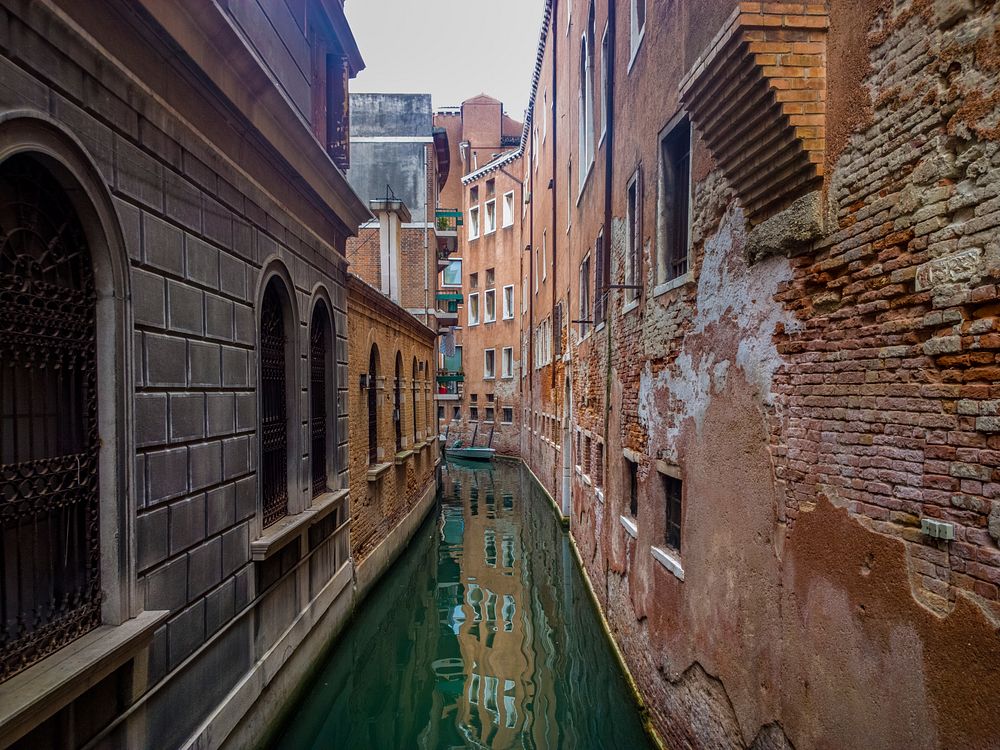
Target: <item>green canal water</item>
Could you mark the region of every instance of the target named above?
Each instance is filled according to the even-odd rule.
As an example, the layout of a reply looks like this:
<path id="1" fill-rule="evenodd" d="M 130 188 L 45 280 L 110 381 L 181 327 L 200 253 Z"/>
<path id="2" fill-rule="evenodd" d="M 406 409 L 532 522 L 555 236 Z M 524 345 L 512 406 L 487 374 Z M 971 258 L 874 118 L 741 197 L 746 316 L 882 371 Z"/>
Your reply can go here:
<path id="1" fill-rule="evenodd" d="M 520 465 L 497 462 L 493 467 L 473 469 L 445 463 L 438 506 L 335 643 L 277 735 L 272 747 L 376 750 L 458 748 L 591 749 L 618 748 L 636 750 L 652 747 L 576 567 L 569 543 L 539 487 Z"/>

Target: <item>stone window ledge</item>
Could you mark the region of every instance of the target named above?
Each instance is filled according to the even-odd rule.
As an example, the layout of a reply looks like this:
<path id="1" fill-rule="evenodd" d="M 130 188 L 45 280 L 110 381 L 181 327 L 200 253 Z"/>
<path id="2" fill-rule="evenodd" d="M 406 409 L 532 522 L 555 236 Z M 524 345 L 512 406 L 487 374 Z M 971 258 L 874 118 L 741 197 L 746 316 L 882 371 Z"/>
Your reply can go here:
<path id="1" fill-rule="evenodd" d="M 656 461 L 656 468 L 659 473 L 677 479 L 683 479 L 680 467 L 660 459 Z"/>
<path id="2" fill-rule="evenodd" d="M 367 472 L 367 482 L 374 482 L 378 481 L 379 477 L 387 471 L 394 464 L 391 462 L 384 462 L 386 463 L 375 464 L 370 466 Z"/>
<path id="3" fill-rule="evenodd" d="M 298 514 L 286 516 L 268 527 L 260 537 L 251 543 L 251 559 L 258 562 L 267 560 L 305 530 L 331 513 L 348 494 L 347 488 L 322 494 L 314 500 L 313 504 Z"/>
<path id="4" fill-rule="evenodd" d="M 637 540 L 638 537 L 638 530 L 636 522 L 632 519 L 623 515 L 620 517 L 620 521 L 627 533 Z"/>
<path id="5" fill-rule="evenodd" d="M 694 275 L 690 270 L 683 275 L 660 284 L 653 288 L 653 296 L 657 297 L 675 289 L 685 286 L 694 281 Z"/>
<path id="6" fill-rule="evenodd" d="M 652 556 L 672 574 L 681 581 L 684 581 L 684 570 L 678 557 L 671 552 L 662 548 L 653 546 L 651 549 Z"/>
<path id="7" fill-rule="evenodd" d="M 605 501 L 604 491 L 600 488 L 595 488 L 595 496 L 599 502 L 603 504 Z"/>
<path id="8" fill-rule="evenodd" d="M 625 304 L 622 309 L 622 315 L 627 314 L 638 308 L 639 304 L 639 297 Z"/>
<path id="9" fill-rule="evenodd" d="M 103 625 L 79 638 L 31 667 L 0 684 L 0 745 L 5 747 L 60 710 L 132 658 L 151 641 L 154 632 L 169 616 L 169 611 L 145 611 L 119 625 Z"/>
<path id="10" fill-rule="evenodd" d="M 399 452 L 395 454 L 394 459 L 394 464 L 398 466 L 405 464 L 408 460 L 414 456 L 415 452 L 413 449 L 408 449 Z"/>

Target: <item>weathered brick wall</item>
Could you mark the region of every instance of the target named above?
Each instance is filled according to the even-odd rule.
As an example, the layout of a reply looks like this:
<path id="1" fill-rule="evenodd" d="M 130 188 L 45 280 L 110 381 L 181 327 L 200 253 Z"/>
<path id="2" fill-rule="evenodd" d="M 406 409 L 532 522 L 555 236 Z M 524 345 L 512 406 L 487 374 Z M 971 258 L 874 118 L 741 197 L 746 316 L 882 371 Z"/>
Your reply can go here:
<path id="1" fill-rule="evenodd" d="M 351 551 L 359 563 L 399 522 L 433 483 L 437 459 L 436 420 L 431 383 L 435 335 L 403 309 L 352 276 L 348 279 L 348 381 L 349 437 L 351 517 Z M 368 404 L 367 391 L 359 386 L 362 374 L 367 373 L 373 343 L 378 349 L 378 413 L 379 465 L 387 464 L 384 471 L 369 477 Z M 393 419 L 396 352 L 402 357 L 401 402 L 402 452 L 397 455 L 395 425 Z M 412 364 L 417 359 L 416 402 L 413 396 Z M 416 429 L 414 433 L 414 408 L 416 412 Z"/>

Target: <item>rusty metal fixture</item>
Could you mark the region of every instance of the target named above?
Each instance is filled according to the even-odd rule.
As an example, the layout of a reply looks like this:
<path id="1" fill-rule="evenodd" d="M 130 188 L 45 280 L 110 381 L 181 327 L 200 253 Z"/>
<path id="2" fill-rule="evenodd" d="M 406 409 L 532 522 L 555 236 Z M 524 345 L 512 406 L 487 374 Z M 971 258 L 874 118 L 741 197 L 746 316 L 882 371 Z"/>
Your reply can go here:
<path id="1" fill-rule="evenodd" d="M 0 682 L 28 667 L 101 624 L 101 610 L 96 348 L 96 294 L 90 255 L 84 229 L 66 193 L 38 160 L 21 154 L 0 165 Z"/>

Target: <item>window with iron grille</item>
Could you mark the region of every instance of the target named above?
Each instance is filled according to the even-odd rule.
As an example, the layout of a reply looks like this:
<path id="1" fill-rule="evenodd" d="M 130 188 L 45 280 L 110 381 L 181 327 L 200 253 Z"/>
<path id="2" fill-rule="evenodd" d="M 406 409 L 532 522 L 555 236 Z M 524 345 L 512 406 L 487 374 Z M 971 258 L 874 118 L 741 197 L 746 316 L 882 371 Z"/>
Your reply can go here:
<path id="1" fill-rule="evenodd" d="M 418 424 L 418 415 L 417 411 L 418 403 L 418 369 L 417 360 L 413 357 L 412 364 L 412 379 L 411 383 L 412 389 L 412 411 L 413 433 L 413 438 L 414 444 L 417 440 Z"/>
<path id="2" fill-rule="evenodd" d="M 287 413 L 287 374 L 285 317 L 278 279 L 272 279 L 265 290 L 261 310 L 261 333 L 260 366 L 261 388 L 261 476 L 263 515 L 263 526 L 268 526 L 287 514 L 288 500 L 287 470 L 288 466 Z"/>
<path id="3" fill-rule="evenodd" d="M 379 355 L 377 346 L 373 344 L 370 353 L 367 381 L 368 438 L 368 456 L 369 466 L 378 463 L 378 397 L 376 384 L 378 376 L 378 359 Z"/>
<path id="4" fill-rule="evenodd" d="M 401 354 L 397 352 L 395 368 L 394 395 L 394 404 L 393 419 L 395 430 L 395 449 L 398 454 L 403 449 L 402 440 L 402 361 Z"/>
<path id="5" fill-rule="evenodd" d="M 101 607 L 96 340 L 96 294 L 90 253 L 83 227 L 65 191 L 39 162 L 25 154 L 8 158 L 0 168 L 0 536 L 0 682 L 26 668 L 101 624 Z"/>
<path id="6" fill-rule="evenodd" d="M 685 275 L 688 271 L 689 245 L 690 161 L 690 146 L 691 134 L 689 119 L 685 116 L 661 141 L 661 168 L 659 233 L 660 245 L 658 276 L 660 281 L 669 281 Z"/>
<path id="7" fill-rule="evenodd" d="M 328 415 L 327 375 L 330 370 L 328 355 L 332 350 L 330 318 L 325 303 L 321 301 L 316 305 L 311 326 L 310 373 L 312 486 L 313 498 L 328 491 Z"/>
<path id="8" fill-rule="evenodd" d="M 683 488 L 682 480 L 663 474 L 666 519 L 664 541 L 667 546 L 679 553 L 681 549 L 681 529 Z"/>

